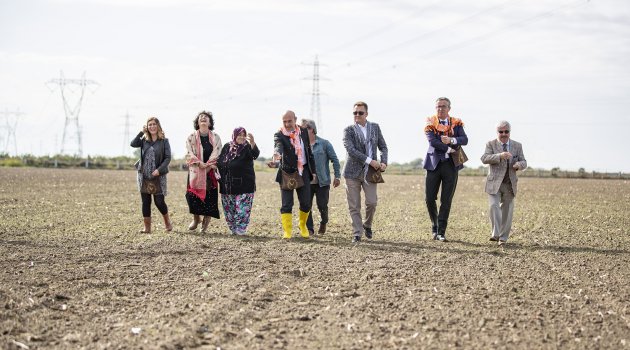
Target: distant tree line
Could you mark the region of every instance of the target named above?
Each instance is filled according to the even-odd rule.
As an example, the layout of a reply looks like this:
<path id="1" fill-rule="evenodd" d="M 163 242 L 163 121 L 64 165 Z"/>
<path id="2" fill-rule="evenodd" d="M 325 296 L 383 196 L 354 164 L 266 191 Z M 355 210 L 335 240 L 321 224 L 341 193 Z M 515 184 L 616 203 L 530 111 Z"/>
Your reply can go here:
<path id="1" fill-rule="evenodd" d="M 123 170 L 132 170 L 139 156 L 139 152 L 134 156 L 118 156 L 114 157 L 96 156 L 83 157 L 64 155 L 45 156 L 23 155 L 16 157 L 0 152 L 0 167 L 33 167 L 56 168 L 77 168 Z M 614 172 L 602 172 L 588 171 L 584 168 L 574 171 L 563 170 L 557 167 L 550 169 L 528 168 L 519 175 L 523 177 L 566 178 L 601 179 L 630 179 L 630 173 Z M 403 163 L 390 163 L 386 172 L 392 174 L 415 175 L 424 175 L 425 171 L 422 166 L 423 158 L 418 158 L 409 162 Z M 486 176 L 489 168 L 483 165 L 476 168 L 466 167 L 459 172 L 461 176 Z M 185 159 L 172 159 L 169 167 L 171 171 L 187 170 Z M 276 171 L 266 166 L 267 158 L 259 157 L 255 163 L 255 171 Z M 343 169 L 343 159 L 341 163 Z"/>

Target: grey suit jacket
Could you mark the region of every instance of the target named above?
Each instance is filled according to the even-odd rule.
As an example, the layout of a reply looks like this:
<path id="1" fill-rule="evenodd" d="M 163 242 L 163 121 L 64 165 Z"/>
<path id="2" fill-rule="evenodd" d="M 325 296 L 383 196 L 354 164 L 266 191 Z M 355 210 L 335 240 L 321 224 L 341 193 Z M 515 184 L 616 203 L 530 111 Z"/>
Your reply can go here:
<path id="1" fill-rule="evenodd" d="M 485 151 L 481 158 L 482 164 L 490 164 L 490 170 L 486 180 L 485 191 L 489 194 L 497 194 L 505 175 L 508 164 L 508 160 L 504 160 L 500 158 L 500 153 L 503 153 L 502 144 L 499 140 L 495 139 L 486 144 Z M 516 195 L 517 191 L 518 176 L 516 171 L 512 166 L 517 163 L 520 164 L 521 170 L 524 170 L 527 166 L 527 162 L 524 156 L 521 143 L 514 140 L 510 139 L 508 152 L 512 153 L 513 158 L 509 161 L 509 175 L 512 186 L 513 194 Z"/>
<path id="2" fill-rule="evenodd" d="M 366 149 L 366 145 L 369 140 L 371 148 L 372 159 L 377 160 L 377 147 L 380 152 L 380 163 L 387 164 L 387 156 L 388 152 L 386 143 L 381 132 L 379 124 L 367 121 L 367 136 L 368 140 L 365 140 L 362 132 L 353 124 L 345 128 L 343 134 L 343 143 L 346 150 L 346 160 L 344 168 L 343 175 L 346 178 L 360 179 L 364 177 L 367 164 L 365 162 L 368 157 Z"/>

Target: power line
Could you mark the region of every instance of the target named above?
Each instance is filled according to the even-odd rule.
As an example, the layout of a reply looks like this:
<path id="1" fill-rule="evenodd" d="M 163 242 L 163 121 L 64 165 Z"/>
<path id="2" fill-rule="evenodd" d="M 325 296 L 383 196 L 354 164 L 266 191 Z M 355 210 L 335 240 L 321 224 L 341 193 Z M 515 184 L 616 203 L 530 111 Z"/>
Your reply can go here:
<path id="1" fill-rule="evenodd" d="M 511 2 L 515 0 L 511 0 L 498 5 L 493 6 L 484 10 L 480 11 L 456 21 L 435 29 L 425 32 L 406 40 L 393 45 L 368 54 L 352 61 L 347 62 L 331 69 L 331 71 L 335 71 L 341 68 L 345 68 L 363 61 L 365 60 L 374 59 L 374 58 L 401 48 L 406 48 L 410 44 L 421 39 L 428 37 L 428 36 L 451 28 L 456 25 L 462 24 L 482 15 L 492 12 L 507 6 Z"/>
<path id="2" fill-rule="evenodd" d="M 47 86 L 54 85 L 58 86 L 61 94 L 65 116 L 65 120 L 60 153 L 62 154 L 66 153 L 81 156 L 83 152 L 82 147 L 82 131 L 79 122 L 79 115 L 84 96 L 85 89 L 90 86 L 98 86 L 99 84 L 95 81 L 86 79 L 85 71 L 80 79 L 66 79 L 62 70 L 60 73 L 60 79 L 52 79 L 47 82 Z M 71 108 L 67 95 L 68 91 L 76 94 L 75 88 L 79 88 L 77 102 Z M 76 140 L 76 148 L 72 148 L 69 143 Z"/>
<path id="3" fill-rule="evenodd" d="M 432 8 L 436 6 L 437 2 L 434 2 L 433 4 L 426 6 L 415 11 L 411 14 L 401 19 L 392 22 L 384 26 L 371 31 L 356 38 L 347 41 L 328 50 L 323 52 L 326 54 L 348 48 L 356 45 L 367 39 L 371 39 L 388 31 L 411 19 L 415 18 L 425 13 L 425 11 Z"/>
<path id="4" fill-rule="evenodd" d="M 386 68 L 398 68 L 401 66 L 412 63 L 416 63 L 425 58 L 432 58 L 452 52 L 478 43 L 484 41 L 508 31 L 524 26 L 532 22 L 540 20 L 545 18 L 551 16 L 558 11 L 587 4 L 591 0 L 578 0 L 576 1 L 559 6 L 552 9 L 524 19 L 510 24 L 496 30 L 492 31 L 440 48 L 400 63 L 389 64 L 385 66 L 362 72 L 357 75 L 365 75 L 377 71 L 381 71 Z"/>

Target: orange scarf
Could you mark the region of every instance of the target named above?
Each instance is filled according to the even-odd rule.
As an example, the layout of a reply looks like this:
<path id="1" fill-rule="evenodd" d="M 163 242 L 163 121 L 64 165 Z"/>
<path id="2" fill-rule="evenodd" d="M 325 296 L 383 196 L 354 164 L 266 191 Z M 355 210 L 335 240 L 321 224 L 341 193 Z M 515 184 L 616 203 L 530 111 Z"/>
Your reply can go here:
<path id="1" fill-rule="evenodd" d="M 440 121 L 436 114 L 432 116 L 427 118 L 426 121 L 426 125 L 424 129 L 424 132 L 440 133 L 449 136 L 453 136 L 453 129 L 457 126 L 464 126 L 463 122 L 459 118 L 451 117 L 449 115 L 449 125 L 444 125 L 440 124 Z"/>
<path id="2" fill-rule="evenodd" d="M 301 144 L 301 129 L 299 126 L 295 126 L 295 128 L 293 131 L 289 131 L 284 127 L 280 128 L 280 130 L 285 136 L 289 137 L 292 145 L 295 149 L 295 153 L 297 157 L 297 161 L 298 169 L 299 174 L 302 176 L 304 163 L 302 161 L 304 151 Z"/>

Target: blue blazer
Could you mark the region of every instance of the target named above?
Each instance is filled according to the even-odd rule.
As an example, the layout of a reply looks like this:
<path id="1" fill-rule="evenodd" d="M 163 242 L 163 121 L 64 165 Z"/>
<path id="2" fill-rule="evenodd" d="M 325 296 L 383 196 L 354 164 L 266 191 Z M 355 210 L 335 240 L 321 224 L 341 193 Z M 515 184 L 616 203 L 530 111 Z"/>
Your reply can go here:
<path id="1" fill-rule="evenodd" d="M 429 143 L 429 147 L 426 156 L 423 161 L 423 168 L 427 170 L 432 171 L 436 169 L 439 162 L 446 159 L 446 153 L 448 150 L 449 146 L 455 149 L 468 144 L 468 139 L 463 127 L 458 125 L 453 128 L 453 136 L 457 141 L 457 145 L 449 145 L 442 143 L 441 139 L 442 133 L 440 132 L 434 132 L 430 131 L 425 133 L 426 136 Z M 461 170 L 464 165 L 459 165 L 456 170 Z"/>

